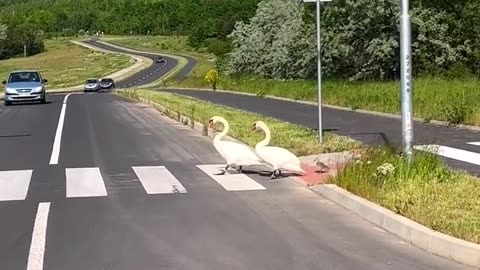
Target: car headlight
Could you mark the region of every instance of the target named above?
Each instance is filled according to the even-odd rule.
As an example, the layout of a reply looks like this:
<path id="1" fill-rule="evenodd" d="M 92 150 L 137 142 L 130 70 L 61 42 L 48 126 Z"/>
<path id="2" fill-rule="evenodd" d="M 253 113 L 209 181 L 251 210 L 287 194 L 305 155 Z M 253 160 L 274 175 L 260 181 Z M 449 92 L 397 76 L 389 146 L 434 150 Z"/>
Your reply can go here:
<path id="1" fill-rule="evenodd" d="M 42 90 L 42 86 L 37 87 L 33 88 L 32 92 L 41 92 Z"/>
<path id="2" fill-rule="evenodd" d="M 16 90 L 14 88 L 10 88 L 6 87 L 5 90 L 6 93 L 16 93 Z"/>

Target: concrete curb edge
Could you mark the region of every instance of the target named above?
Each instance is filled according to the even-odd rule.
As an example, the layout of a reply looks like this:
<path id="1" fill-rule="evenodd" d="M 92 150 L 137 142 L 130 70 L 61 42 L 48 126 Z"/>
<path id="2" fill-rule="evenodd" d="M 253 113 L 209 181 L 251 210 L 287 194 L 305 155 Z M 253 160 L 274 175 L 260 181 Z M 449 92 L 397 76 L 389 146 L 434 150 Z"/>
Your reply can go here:
<path id="1" fill-rule="evenodd" d="M 329 184 L 311 187 L 310 189 L 333 202 L 354 213 L 366 220 L 395 235 L 413 245 L 433 254 L 467 265 L 480 268 L 480 245 L 453 237 L 433 230 L 395 213 L 374 203 L 347 191 L 335 185 Z"/>
<path id="2" fill-rule="evenodd" d="M 364 110 L 361 109 L 353 110 L 351 108 L 339 106 L 334 105 L 322 104 L 322 107 L 345 111 L 364 114 L 396 119 L 401 119 L 401 115 Z M 452 125 L 445 121 L 433 120 L 426 122 L 421 118 L 414 117 L 414 121 L 424 124 L 431 125 L 461 129 L 476 131 L 480 132 L 480 126 L 464 125 L 465 124 Z M 268 95 L 262 98 L 268 98 L 273 99 L 298 103 L 308 105 L 317 106 L 318 103 L 307 101 L 297 100 L 286 98 Z M 159 89 L 170 90 L 186 90 L 207 91 L 212 92 L 212 89 L 202 88 L 193 88 L 171 87 L 159 87 Z M 226 90 L 216 89 L 216 92 L 229 93 L 251 96 L 258 96 L 255 94 L 246 92 L 230 91 Z"/>

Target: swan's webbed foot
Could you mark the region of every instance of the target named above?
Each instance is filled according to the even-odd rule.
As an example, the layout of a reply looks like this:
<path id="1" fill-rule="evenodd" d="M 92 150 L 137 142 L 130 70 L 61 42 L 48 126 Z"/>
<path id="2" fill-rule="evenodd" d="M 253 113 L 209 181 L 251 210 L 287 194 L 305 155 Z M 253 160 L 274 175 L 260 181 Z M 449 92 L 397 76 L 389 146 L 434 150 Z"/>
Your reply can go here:
<path id="1" fill-rule="evenodd" d="M 274 170 L 271 176 L 272 181 L 274 179 L 276 179 L 280 176 L 282 176 L 282 174 L 280 170 Z"/>
<path id="2" fill-rule="evenodd" d="M 228 168 L 231 166 L 227 165 L 225 168 L 225 170 L 224 168 L 221 172 L 214 174 L 217 175 L 223 175 L 227 174 Z"/>

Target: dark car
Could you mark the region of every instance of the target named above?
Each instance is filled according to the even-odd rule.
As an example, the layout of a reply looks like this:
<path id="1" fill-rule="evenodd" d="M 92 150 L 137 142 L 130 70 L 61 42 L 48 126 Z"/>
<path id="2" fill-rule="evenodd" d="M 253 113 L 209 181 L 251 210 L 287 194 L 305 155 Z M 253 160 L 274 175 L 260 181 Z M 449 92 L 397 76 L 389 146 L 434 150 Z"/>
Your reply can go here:
<path id="1" fill-rule="evenodd" d="M 109 78 L 104 78 L 100 80 L 100 85 L 101 89 L 112 89 L 116 87 L 115 85 L 115 81 L 113 79 Z"/>
<path id="2" fill-rule="evenodd" d="M 156 63 L 164 63 L 167 61 L 161 56 L 156 56 L 155 59 Z"/>

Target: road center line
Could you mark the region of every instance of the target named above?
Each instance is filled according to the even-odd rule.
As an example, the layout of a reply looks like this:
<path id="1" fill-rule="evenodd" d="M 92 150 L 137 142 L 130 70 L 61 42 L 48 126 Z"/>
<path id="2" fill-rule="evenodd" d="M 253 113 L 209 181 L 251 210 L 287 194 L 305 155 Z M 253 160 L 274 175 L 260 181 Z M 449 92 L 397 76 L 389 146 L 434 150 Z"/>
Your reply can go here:
<path id="1" fill-rule="evenodd" d="M 57 128 L 51 155 L 50 161 L 50 165 L 57 165 L 58 163 L 59 156 L 61 143 L 61 139 L 63 130 L 64 123 L 66 111 L 68 97 L 72 94 L 71 93 L 67 95 L 66 95 L 63 101 L 62 107 Z"/>
<path id="2" fill-rule="evenodd" d="M 45 249 L 46 237 L 48 218 L 50 207 L 50 202 L 44 202 L 39 204 L 33 230 L 32 238 L 29 255 L 28 259 L 27 270 L 43 270 Z"/>

